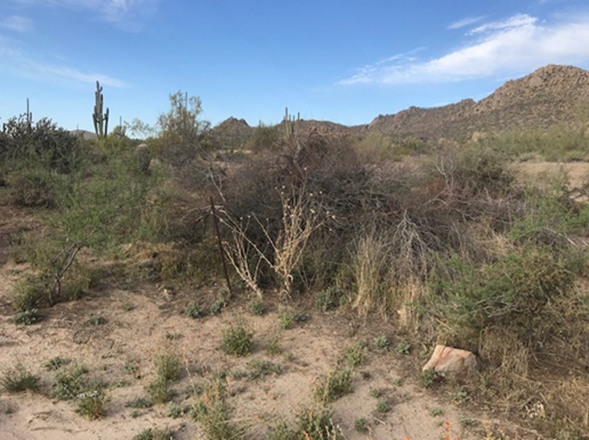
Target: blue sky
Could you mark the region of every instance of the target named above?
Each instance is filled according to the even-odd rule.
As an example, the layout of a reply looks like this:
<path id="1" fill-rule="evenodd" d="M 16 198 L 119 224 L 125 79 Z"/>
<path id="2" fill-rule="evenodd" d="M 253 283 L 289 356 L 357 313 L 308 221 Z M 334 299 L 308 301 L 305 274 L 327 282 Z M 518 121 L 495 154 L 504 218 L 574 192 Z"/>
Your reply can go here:
<path id="1" fill-rule="evenodd" d="M 285 106 L 305 119 L 325 119 L 350 125 L 368 123 L 377 115 L 394 113 L 412 105 L 430 107 L 456 102 L 465 98 L 482 99 L 508 79 L 520 77 L 548 63 L 570 64 L 589 69 L 589 2 L 585 0 L 411 0 L 301 0 L 297 2 L 277 0 L 2 0 L 0 6 L 0 122 L 24 112 L 29 97 L 34 119 L 47 116 L 66 128 L 92 129 L 91 117 L 96 79 L 101 81 L 112 124 L 137 118 L 153 125 L 158 114 L 168 109 L 168 94 L 181 90 L 202 98 L 203 118 L 216 124 L 230 116 L 244 118 L 251 124 L 280 122 Z"/>

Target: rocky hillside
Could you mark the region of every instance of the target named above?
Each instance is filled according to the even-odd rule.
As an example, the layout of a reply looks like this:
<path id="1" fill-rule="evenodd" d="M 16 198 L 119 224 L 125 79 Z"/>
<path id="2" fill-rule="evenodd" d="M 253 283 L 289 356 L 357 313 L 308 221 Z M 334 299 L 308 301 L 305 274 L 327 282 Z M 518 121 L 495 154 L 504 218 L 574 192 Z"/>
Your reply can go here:
<path id="1" fill-rule="evenodd" d="M 478 102 L 471 99 L 466 99 L 458 103 L 434 108 L 425 108 L 411 107 L 393 115 L 380 115 L 367 125 L 350 127 L 326 121 L 299 121 L 299 131 L 303 134 L 313 131 L 324 133 L 362 135 L 374 130 L 398 138 L 419 138 L 433 140 L 444 138 L 462 140 L 469 139 L 476 133 L 503 131 L 515 129 L 545 128 L 562 123 L 579 124 L 579 113 L 589 114 L 589 71 L 570 66 L 548 65 L 520 79 L 509 81 L 499 88 L 494 93 Z M 243 120 L 229 118 L 212 130 L 226 145 L 229 139 L 233 139 L 242 144 L 256 130 Z"/>
<path id="2" fill-rule="evenodd" d="M 476 132 L 500 131 L 520 128 L 545 128 L 556 124 L 567 123 L 571 124 L 578 121 L 579 110 L 589 108 L 589 72 L 572 66 L 547 65 L 520 79 L 507 82 L 488 97 L 478 102 L 471 100 L 464 100 L 457 104 L 428 109 L 412 107 L 393 115 L 379 116 L 367 126 L 365 130 L 377 130 L 396 137 L 411 137 L 437 139 L 442 137 L 462 139 L 469 138 Z"/>

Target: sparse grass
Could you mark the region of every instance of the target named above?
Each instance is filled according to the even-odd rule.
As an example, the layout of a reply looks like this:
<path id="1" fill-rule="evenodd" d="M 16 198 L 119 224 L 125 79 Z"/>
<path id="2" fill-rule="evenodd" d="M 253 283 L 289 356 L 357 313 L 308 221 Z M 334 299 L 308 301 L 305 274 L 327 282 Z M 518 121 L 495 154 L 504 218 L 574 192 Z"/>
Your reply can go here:
<path id="1" fill-rule="evenodd" d="M 281 375 L 285 369 L 282 365 L 273 363 L 268 361 L 254 359 L 249 363 L 250 371 L 248 375 L 250 379 L 255 380 L 259 379 L 272 374 L 276 376 Z"/>
<path id="2" fill-rule="evenodd" d="M 296 438 L 300 438 L 306 440 L 336 440 L 343 436 L 340 428 L 333 423 L 331 410 L 324 406 L 315 407 L 311 406 L 297 411 L 296 418 Z"/>
<path id="3" fill-rule="evenodd" d="M 321 377 L 315 382 L 314 389 L 314 393 L 316 400 L 324 404 L 330 403 L 351 392 L 353 379 L 351 370 L 334 369 L 325 376 Z"/>
<path id="4" fill-rule="evenodd" d="M 181 363 L 180 358 L 176 352 L 168 350 L 162 350 L 154 354 L 152 361 L 154 365 L 156 374 L 158 378 L 164 381 L 171 382 L 177 379 Z"/>
<path id="5" fill-rule="evenodd" d="M 42 316 L 38 309 L 34 308 L 32 309 L 28 309 L 24 311 L 20 312 L 16 314 L 14 319 L 16 324 L 31 325 L 39 322 L 42 318 Z"/>
<path id="6" fill-rule="evenodd" d="M 228 325 L 230 326 L 224 330 L 223 336 L 222 347 L 225 353 L 240 357 L 247 356 L 252 353 L 254 332 L 245 322 L 236 322 L 238 323 Z"/>
<path id="7" fill-rule="evenodd" d="M 295 324 L 302 323 L 308 321 L 309 317 L 305 312 L 299 311 L 293 311 L 284 309 L 280 311 L 278 315 L 279 319 L 280 328 L 285 330 L 292 329 Z"/>
<path id="8" fill-rule="evenodd" d="M 327 312 L 336 309 L 339 305 L 339 297 L 342 295 L 339 289 L 335 287 L 330 287 L 330 288 L 323 290 L 316 295 L 315 300 L 315 305 L 317 309 L 323 312 Z"/>
<path id="9" fill-rule="evenodd" d="M 265 352 L 269 355 L 274 356 L 282 354 L 284 350 L 281 340 L 281 336 L 280 332 L 276 331 L 271 334 L 268 339 L 265 346 Z"/>
<path id="10" fill-rule="evenodd" d="M 433 417 L 439 417 L 444 415 L 444 411 L 440 408 L 432 408 L 430 411 L 430 415 Z"/>
<path id="11" fill-rule="evenodd" d="M 36 307 L 46 295 L 49 287 L 45 279 L 36 275 L 27 275 L 18 281 L 14 286 L 11 301 L 12 307 L 18 312 L 25 312 L 28 310 L 36 309 Z"/>
<path id="12" fill-rule="evenodd" d="M 381 397 L 384 393 L 382 389 L 376 388 L 371 388 L 369 391 L 369 395 L 372 397 L 377 399 Z"/>
<path id="13" fill-rule="evenodd" d="M 18 362 L 13 367 L 2 370 L 0 377 L 0 384 L 8 393 L 18 393 L 28 391 L 38 392 L 38 387 L 39 377 L 31 373 L 22 363 Z"/>
<path id="14" fill-rule="evenodd" d="M 126 407 L 138 409 L 144 409 L 149 408 L 153 406 L 153 403 L 149 400 L 145 398 L 141 397 L 139 397 L 129 401 L 126 405 Z"/>
<path id="15" fill-rule="evenodd" d="M 121 309 L 126 312 L 130 312 L 130 311 L 134 310 L 135 306 L 129 301 L 123 301 L 121 304 Z"/>
<path id="16" fill-rule="evenodd" d="M 44 365 L 46 370 L 49 371 L 54 371 L 59 369 L 68 364 L 69 364 L 70 361 L 61 357 L 57 356 L 47 361 Z"/>
<path id="17" fill-rule="evenodd" d="M 155 429 L 149 428 L 144 430 L 140 433 L 134 436 L 132 440 L 174 440 L 176 439 L 175 435 L 173 431 L 168 429 Z"/>
<path id="18" fill-rule="evenodd" d="M 175 419 L 178 418 L 183 417 L 186 412 L 186 408 L 176 403 L 171 403 L 168 407 L 166 414 L 167 416 Z"/>
<path id="19" fill-rule="evenodd" d="M 157 403 L 164 403 L 168 401 L 172 398 L 173 394 L 170 388 L 170 382 L 160 377 L 154 379 L 146 384 L 145 389 L 149 396 L 152 402 Z"/>

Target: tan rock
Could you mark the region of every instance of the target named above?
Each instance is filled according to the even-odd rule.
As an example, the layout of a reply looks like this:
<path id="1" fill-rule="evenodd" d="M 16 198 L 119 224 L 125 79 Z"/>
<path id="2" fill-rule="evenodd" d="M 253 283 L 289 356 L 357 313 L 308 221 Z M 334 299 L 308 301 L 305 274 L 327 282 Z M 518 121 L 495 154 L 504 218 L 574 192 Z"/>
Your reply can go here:
<path id="1" fill-rule="evenodd" d="M 449 347 L 441 345 L 437 345 L 432 356 L 426 365 L 423 367 L 423 371 L 432 369 L 438 374 L 442 376 L 468 376 L 474 374 L 478 369 L 477 357 L 472 353 L 468 351 Z"/>

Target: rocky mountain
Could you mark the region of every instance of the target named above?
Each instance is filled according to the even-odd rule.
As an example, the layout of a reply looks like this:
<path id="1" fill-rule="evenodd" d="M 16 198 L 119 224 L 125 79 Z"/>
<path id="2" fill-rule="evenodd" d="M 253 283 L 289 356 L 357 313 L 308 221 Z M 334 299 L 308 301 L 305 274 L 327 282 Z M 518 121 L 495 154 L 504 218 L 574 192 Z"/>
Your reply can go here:
<path id="1" fill-rule="evenodd" d="M 573 66 L 547 65 L 522 78 L 507 82 L 488 97 L 478 102 L 468 99 L 455 104 L 434 108 L 420 108 L 412 107 L 393 115 L 378 116 L 364 130 L 377 130 L 388 135 L 402 138 L 409 137 L 432 139 L 446 138 L 467 139 L 477 132 L 502 131 L 516 129 L 544 128 L 563 123 L 573 124 L 579 121 L 579 113 L 584 109 L 589 110 L 589 72 Z"/>
<path id="2" fill-rule="evenodd" d="M 466 99 L 457 103 L 433 108 L 424 108 L 412 107 L 391 115 L 380 115 L 367 125 L 350 127 L 326 121 L 302 120 L 298 123 L 299 132 L 303 134 L 315 131 L 321 133 L 348 134 L 361 136 L 376 131 L 399 139 L 412 138 L 435 140 L 442 138 L 464 140 L 472 138 L 475 133 L 506 131 L 516 129 L 547 128 L 559 124 L 581 125 L 580 115 L 585 113 L 585 119 L 589 118 L 589 71 L 570 66 L 547 65 L 520 79 L 508 81 L 489 96 L 476 103 L 473 99 Z M 250 126 L 243 120 L 230 118 L 213 129 L 214 133 L 222 139 L 237 139 L 243 142 L 254 132 L 255 128 Z"/>

